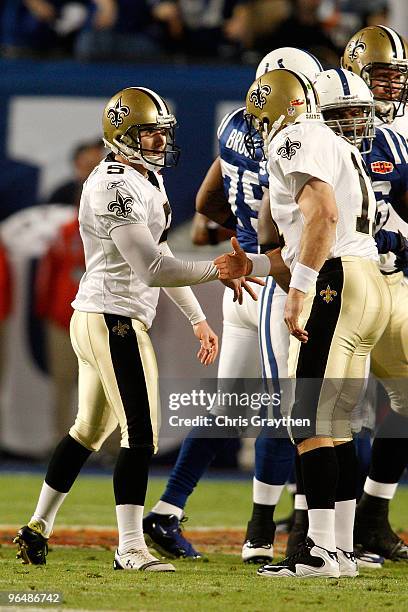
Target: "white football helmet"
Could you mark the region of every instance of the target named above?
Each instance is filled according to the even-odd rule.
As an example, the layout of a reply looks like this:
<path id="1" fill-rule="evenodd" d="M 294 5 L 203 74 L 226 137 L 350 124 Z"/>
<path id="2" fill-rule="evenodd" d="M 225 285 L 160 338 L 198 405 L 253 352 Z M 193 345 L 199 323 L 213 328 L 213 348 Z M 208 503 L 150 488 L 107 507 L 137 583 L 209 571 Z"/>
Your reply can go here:
<path id="1" fill-rule="evenodd" d="M 359 148 L 361 153 L 370 153 L 372 146 L 372 141 L 375 135 L 374 119 L 375 113 L 374 101 L 372 93 L 364 80 L 355 73 L 340 68 L 325 71 L 319 74 L 313 84 L 319 97 L 320 107 L 324 122 L 337 134 Z"/>
<path id="2" fill-rule="evenodd" d="M 257 68 L 256 73 L 256 80 L 268 72 L 275 69 L 283 68 L 300 72 L 306 76 L 312 81 L 316 79 L 318 74 L 323 71 L 323 67 L 317 58 L 310 53 L 304 50 L 292 47 L 281 47 L 270 52 L 262 59 Z"/>

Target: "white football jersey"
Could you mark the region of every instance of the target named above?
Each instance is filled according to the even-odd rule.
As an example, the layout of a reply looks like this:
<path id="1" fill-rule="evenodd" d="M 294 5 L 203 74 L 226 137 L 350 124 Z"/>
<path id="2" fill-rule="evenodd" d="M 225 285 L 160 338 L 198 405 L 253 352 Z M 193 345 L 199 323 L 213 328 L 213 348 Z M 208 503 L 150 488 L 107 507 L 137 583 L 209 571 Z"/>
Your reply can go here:
<path id="1" fill-rule="evenodd" d="M 160 288 L 156 287 L 148 287 L 134 272 L 118 250 L 111 237 L 111 231 L 121 225 L 134 224 L 142 224 L 147 226 L 157 244 L 164 241 L 171 221 L 171 213 L 161 175 L 156 172 L 149 172 L 149 179 L 130 166 L 119 163 L 110 155 L 97 166 L 84 184 L 79 211 L 80 232 L 84 246 L 86 270 L 81 280 L 77 295 L 72 305 L 76 310 L 88 312 L 115 314 L 137 319 L 149 327 L 155 317 Z"/>
<path id="2" fill-rule="evenodd" d="M 338 210 L 338 220 L 335 240 L 327 258 L 341 257 L 349 255 L 378 260 L 378 254 L 373 235 L 373 224 L 375 219 L 376 203 L 370 180 L 364 167 L 361 156 L 357 148 L 338 136 L 326 124 L 310 121 L 291 125 L 278 134 L 269 145 L 268 158 L 271 212 L 286 242 L 281 254 L 286 264 L 293 269 L 300 253 L 300 241 L 304 223 L 302 214 L 296 202 L 296 196 L 308 180 L 314 177 L 331 185 L 334 191 Z"/>

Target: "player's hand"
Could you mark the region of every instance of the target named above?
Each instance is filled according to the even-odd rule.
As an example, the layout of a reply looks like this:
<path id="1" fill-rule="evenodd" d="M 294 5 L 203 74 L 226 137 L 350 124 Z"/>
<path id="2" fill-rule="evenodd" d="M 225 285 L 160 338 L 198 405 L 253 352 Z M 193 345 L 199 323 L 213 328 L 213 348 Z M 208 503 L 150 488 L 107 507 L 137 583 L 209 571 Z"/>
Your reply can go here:
<path id="1" fill-rule="evenodd" d="M 285 304 L 284 317 L 285 322 L 291 335 L 295 336 L 300 342 L 305 343 L 308 341 L 308 332 L 299 326 L 299 318 L 303 308 L 305 293 L 294 288 L 290 288 Z"/>
<path id="2" fill-rule="evenodd" d="M 255 301 L 259 300 L 257 295 L 252 288 L 249 283 L 252 283 L 264 286 L 266 282 L 256 277 L 243 277 L 239 279 L 227 280 L 220 280 L 224 285 L 229 288 L 234 292 L 233 301 L 236 302 L 237 300 L 240 305 L 243 303 L 243 289 L 251 296 L 251 298 Z"/>
<path id="3" fill-rule="evenodd" d="M 233 249 L 233 252 L 224 254 L 216 258 L 213 263 L 217 267 L 220 280 L 225 280 L 238 279 L 251 273 L 252 269 L 252 261 L 247 258 L 246 254 L 239 244 L 238 240 L 234 236 L 231 239 L 231 245 Z"/>
<path id="4" fill-rule="evenodd" d="M 200 341 L 200 349 L 197 354 L 197 357 L 203 365 L 211 365 L 215 360 L 218 354 L 218 337 L 208 324 L 206 320 L 205 320 L 193 325 L 193 330 L 194 334 Z"/>

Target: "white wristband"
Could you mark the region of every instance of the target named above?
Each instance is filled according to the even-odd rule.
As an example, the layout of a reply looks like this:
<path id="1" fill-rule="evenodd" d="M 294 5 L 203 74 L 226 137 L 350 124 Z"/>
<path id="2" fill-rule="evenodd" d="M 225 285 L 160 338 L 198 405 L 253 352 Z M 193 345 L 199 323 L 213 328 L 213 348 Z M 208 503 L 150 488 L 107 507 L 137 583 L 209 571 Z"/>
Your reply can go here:
<path id="1" fill-rule="evenodd" d="M 269 258 L 264 254 L 252 254 L 246 253 L 247 257 L 251 260 L 253 265 L 252 270 L 250 274 L 251 276 L 264 277 L 269 276 L 271 267 Z"/>
<path id="2" fill-rule="evenodd" d="M 315 285 L 319 272 L 309 267 L 297 262 L 294 267 L 290 282 L 289 287 L 294 288 L 303 292 L 307 293 L 312 286 Z"/>

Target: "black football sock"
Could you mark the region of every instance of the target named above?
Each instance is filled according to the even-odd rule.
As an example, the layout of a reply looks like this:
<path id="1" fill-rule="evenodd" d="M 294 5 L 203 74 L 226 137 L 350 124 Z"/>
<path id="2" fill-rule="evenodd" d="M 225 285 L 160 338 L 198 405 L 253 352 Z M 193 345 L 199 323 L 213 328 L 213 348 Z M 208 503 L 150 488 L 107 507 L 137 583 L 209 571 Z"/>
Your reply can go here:
<path id="1" fill-rule="evenodd" d="M 389 524 L 388 520 L 389 502 L 393 497 L 399 481 L 408 462 L 408 441 L 406 436 L 397 438 L 387 437 L 394 435 L 397 431 L 401 434 L 408 433 L 408 419 L 399 415 L 392 410 L 384 420 L 377 433 L 372 446 L 372 455 L 369 475 L 364 486 L 364 492 L 358 504 L 356 519 L 359 524 L 359 528 L 363 526 L 366 519 L 371 524 L 382 525 L 388 528 Z"/>
<path id="2" fill-rule="evenodd" d="M 68 492 L 76 479 L 82 467 L 92 452 L 80 444 L 68 434 L 57 446 L 52 456 L 46 473 L 45 482 L 51 487 L 57 491 L 64 493 Z"/>
<path id="3" fill-rule="evenodd" d="M 338 476 L 338 467 L 336 453 L 333 447 L 320 447 L 299 455 L 300 459 L 303 479 L 308 507 L 309 527 L 308 534 L 316 545 L 331 551 L 335 551 L 335 500 Z"/>
<path id="4" fill-rule="evenodd" d="M 248 523 L 245 539 L 253 541 L 260 540 L 265 541 L 269 543 L 273 543 L 275 532 L 274 513 L 276 505 L 268 505 L 253 503 L 253 507 L 251 519 Z"/>
<path id="5" fill-rule="evenodd" d="M 364 527 L 364 525 L 368 525 L 372 526 L 375 525 L 379 526 L 385 523 L 388 525 L 389 504 L 390 500 L 374 496 L 364 492 L 358 504 L 356 512 L 356 522 L 358 522 L 360 527 Z"/>
<path id="6" fill-rule="evenodd" d="M 296 532 L 295 536 L 296 540 L 299 539 L 301 533 L 306 533 L 308 526 L 308 515 L 302 470 L 301 461 L 299 454 L 296 454 L 295 464 L 296 490 L 294 508 L 294 517 L 292 530 Z"/>
<path id="7" fill-rule="evenodd" d="M 152 447 L 139 447 L 137 448 L 121 448 L 116 463 L 113 478 L 114 492 L 116 505 L 123 505 L 128 504 L 144 506 L 147 487 L 149 466 L 153 452 Z"/>
<path id="8" fill-rule="evenodd" d="M 356 503 L 357 473 L 358 466 L 354 440 L 334 446 L 339 468 L 339 474 L 336 492 L 335 517 L 336 547 L 344 551 L 349 552 L 353 552 L 353 531 Z"/>
<path id="9" fill-rule="evenodd" d="M 335 499 L 337 487 L 338 473 L 338 467 L 336 453 L 333 447 L 321 447 L 304 453 L 300 455 L 300 460 L 305 493 L 307 499 L 308 509 L 334 509 Z"/>
<path id="10" fill-rule="evenodd" d="M 399 415 L 393 411 L 390 411 L 379 428 L 372 446 L 372 453 L 369 477 L 373 481 L 381 483 L 397 483 L 400 479 L 408 463 L 408 418 Z M 400 437 L 394 438 L 391 436 L 397 432 Z"/>
<path id="11" fill-rule="evenodd" d="M 338 464 L 339 473 L 336 491 L 336 502 L 348 500 L 356 498 L 356 489 L 357 471 L 358 467 L 354 441 L 350 441 L 346 443 L 334 446 Z"/>

